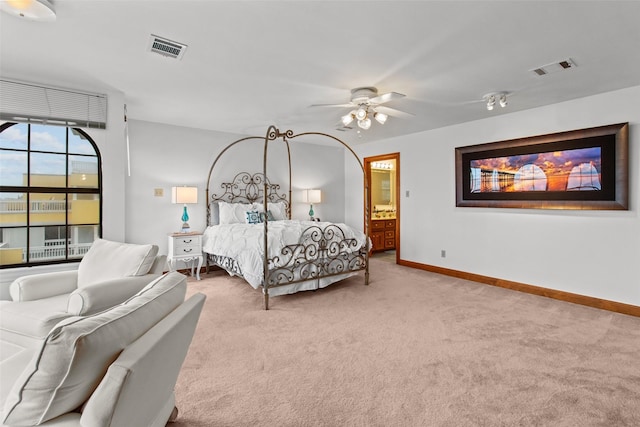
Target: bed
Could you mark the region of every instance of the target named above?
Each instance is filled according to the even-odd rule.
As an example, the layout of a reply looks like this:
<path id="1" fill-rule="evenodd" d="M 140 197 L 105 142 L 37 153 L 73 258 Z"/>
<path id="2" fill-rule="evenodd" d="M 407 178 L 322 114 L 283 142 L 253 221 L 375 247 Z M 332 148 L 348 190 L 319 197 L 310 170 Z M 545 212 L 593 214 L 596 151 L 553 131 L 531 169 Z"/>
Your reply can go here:
<path id="1" fill-rule="evenodd" d="M 291 171 L 290 140 L 305 135 L 321 136 L 342 144 L 353 154 L 362 169 L 366 192 L 368 188 L 362 164 L 357 156 L 346 143 L 330 135 L 312 132 L 295 135 L 290 131 L 282 133 L 272 125 L 264 137 L 246 137 L 229 144 L 216 158 L 211 166 L 207 180 L 207 226 L 202 239 L 207 271 L 212 265 L 222 268 L 232 275 L 240 276 L 255 289 L 261 289 L 264 296 L 264 309 L 269 310 L 269 297 L 322 288 L 334 283 L 363 272 L 365 286 L 369 283 L 369 253 L 371 246 L 368 229 L 368 217 L 364 222 L 366 228 L 362 231 L 341 223 L 291 219 Z M 239 143 L 251 140 L 263 143 L 263 172 L 242 171 L 227 179 L 217 176 L 216 167 L 229 149 Z M 288 161 L 288 191 L 283 191 L 281 184 L 271 182 L 267 174 L 268 145 L 276 142 L 285 144 Z M 369 209 L 365 206 L 365 215 L 369 216 Z"/>

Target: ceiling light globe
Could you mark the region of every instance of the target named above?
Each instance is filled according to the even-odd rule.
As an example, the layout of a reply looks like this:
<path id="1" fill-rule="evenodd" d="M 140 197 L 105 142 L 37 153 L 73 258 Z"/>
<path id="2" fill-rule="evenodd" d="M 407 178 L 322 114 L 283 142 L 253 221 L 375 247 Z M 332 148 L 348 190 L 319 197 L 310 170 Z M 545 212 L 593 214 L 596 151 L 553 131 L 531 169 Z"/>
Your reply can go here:
<path id="1" fill-rule="evenodd" d="M 346 126 L 350 124 L 354 119 L 355 118 L 353 113 L 349 113 L 349 114 L 342 116 L 341 120 L 344 126 Z"/>
<path id="2" fill-rule="evenodd" d="M 499 103 L 502 108 L 506 107 L 507 103 L 507 100 L 506 95 L 503 94 L 500 98 Z"/>
<path id="3" fill-rule="evenodd" d="M 379 123 L 383 125 L 387 120 L 389 116 L 383 113 L 376 112 L 374 115 L 375 120 Z"/>
<path id="4" fill-rule="evenodd" d="M 362 105 L 357 109 L 357 110 L 355 114 L 355 118 L 360 121 L 365 119 L 367 116 L 367 110 L 366 106 Z"/>
<path id="5" fill-rule="evenodd" d="M 366 130 L 370 128 L 371 126 L 371 120 L 368 118 L 363 119 L 365 120 L 359 120 L 358 122 L 358 126 L 363 129 Z"/>

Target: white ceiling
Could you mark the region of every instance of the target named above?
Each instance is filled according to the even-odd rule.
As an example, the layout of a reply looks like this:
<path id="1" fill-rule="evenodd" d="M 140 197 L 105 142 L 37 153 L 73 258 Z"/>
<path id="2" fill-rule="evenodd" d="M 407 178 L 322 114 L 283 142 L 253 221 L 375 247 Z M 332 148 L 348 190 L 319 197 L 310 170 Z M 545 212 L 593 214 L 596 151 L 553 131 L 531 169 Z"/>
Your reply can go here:
<path id="1" fill-rule="evenodd" d="M 129 118 L 241 134 L 263 135 L 270 123 L 297 133 L 308 131 L 327 132 L 353 144 L 401 135 L 536 107 L 640 84 L 640 1 L 323 1 L 55 0 L 57 19 L 55 23 L 36 23 L 0 13 L 0 73 L 3 77 L 98 92 L 114 90 L 124 92 Z M 410 118 L 390 118 L 384 126 L 374 123 L 369 131 L 337 131 L 339 119 L 349 109 L 308 107 L 312 104 L 348 102 L 351 87 L 376 86 L 380 92 L 396 91 L 408 96 L 385 105 L 415 114 Z M 182 60 L 169 59 L 147 50 L 151 33 L 189 45 Z M 497 91 L 510 92 L 508 107 L 487 111 L 481 99 L 484 94 Z M 539 77 L 530 70 L 571 57 L 578 67 Z"/>

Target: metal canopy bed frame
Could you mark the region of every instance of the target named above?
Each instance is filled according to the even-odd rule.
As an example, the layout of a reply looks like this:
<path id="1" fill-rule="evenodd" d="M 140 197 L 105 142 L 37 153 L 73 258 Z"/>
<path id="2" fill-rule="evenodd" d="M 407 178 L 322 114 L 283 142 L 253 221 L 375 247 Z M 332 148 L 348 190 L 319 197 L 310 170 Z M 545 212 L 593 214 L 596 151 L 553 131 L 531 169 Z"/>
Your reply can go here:
<path id="1" fill-rule="evenodd" d="M 351 147 L 341 140 L 328 134 L 316 132 L 307 132 L 294 135 L 292 131 L 281 132 L 273 125 L 268 128 L 265 137 L 252 136 L 239 139 L 226 146 L 215 159 L 209 171 L 206 190 L 207 210 L 207 226 L 212 226 L 212 204 L 220 202 L 233 203 L 262 203 L 263 212 L 267 213 L 268 204 L 281 202 L 285 204 L 287 218 L 291 220 L 291 162 L 290 141 L 300 137 L 313 135 L 323 137 L 337 142 L 346 148 L 357 160 L 363 174 L 365 197 L 364 245 L 358 247 L 356 239 L 345 237 L 345 231 L 338 225 L 332 223 L 323 227 L 314 224 L 306 228 L 301 234 L 297 243 L 288 245 L 282 248 L 279 255 L 269 258 L 268 243 L 268 234 L 269 220 L 268 215 L 263 216 L 263 278 L 261 286 L 264 297 L 264 309 L 269 310 L 269 289 L 327 277 L 331 284 L 359 271 L 364 270 L 364 284 L 369 285 L 369 254 L 370 250 L 368 193 L 369 187 L 363 164 Z M 237 173 L 231 181 L 221 183 L 222 194 L 210 194 L 215 167 L 226 152 L 235 145 L 249 140 L 264 140 L 262 172 L 255 173 L 243 172 Z M 267 175 L 268 155 L 268 146 L 280 138 L 286 147 L 288 170 L 288 189 L 286 193 L 280 192 L 281 186 L 270 181 Z M 211 264 L 222 268 L 231 274 L 242 276 L 242 271 L 234 259 L 210 253 L 205 253 L 207 272 Z"/>

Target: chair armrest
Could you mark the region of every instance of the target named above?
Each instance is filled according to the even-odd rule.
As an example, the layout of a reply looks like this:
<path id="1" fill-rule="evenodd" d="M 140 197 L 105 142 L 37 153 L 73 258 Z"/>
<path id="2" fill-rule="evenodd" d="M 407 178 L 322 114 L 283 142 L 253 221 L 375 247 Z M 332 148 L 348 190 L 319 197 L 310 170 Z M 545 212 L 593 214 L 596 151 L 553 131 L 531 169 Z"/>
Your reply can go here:
<path id="1" fill-rule="evenodd" d="M 75 290 L 71 294 L 68 301 L 67 312 L 73 315 L 89 315 L 115 306 L 123 302 L 138 292 L 154 280 L 161 276 L 160 274 L 148 274 L 143 276 L 133 276 L 110 280 Z"/>
<path id="2" fill-rule="evenodd" d="M 158 255 L 155 259 L 148 273 L 149 274 L 162 274 L 166 271 L 168 270 L 167 265 L 167 256 L 165 255 Z"/>
<path id="3" fill-rule="evenodd" d="M 43 273 L 20 277 L 14 280 L 10 286 L 10 294 L 13 301 L 29 301 L 41 299 L 72 292 L 77 289 L 77 270 L 67 271 Z"/>

